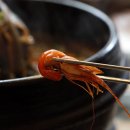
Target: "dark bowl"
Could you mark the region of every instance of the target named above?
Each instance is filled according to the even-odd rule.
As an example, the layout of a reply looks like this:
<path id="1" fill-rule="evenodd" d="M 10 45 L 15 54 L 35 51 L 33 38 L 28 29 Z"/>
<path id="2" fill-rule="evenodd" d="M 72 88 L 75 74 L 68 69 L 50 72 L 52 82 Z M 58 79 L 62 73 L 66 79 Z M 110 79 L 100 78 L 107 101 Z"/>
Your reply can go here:
<path id="1" fill-rule="evenodd" d="M 95 95 L 94 100 L 85 92 L 80 88 L 70 82 L 64 78 L 61 81 L 57 82 L 44 79 L 38 75 L 28 77 L 6 80 L 0 80 L 0 129 L 13 130 L 82 130 L 86 130 L 91 128 L 93 122 L 95 121 L 92 130 L 105 130 L 112 127 L 112 121 L 114 114 L 114 109 L 115 99 L 111 95 L 111 94 L 104 89 L 104 94 Z M 126 60 L 120 49 L 117 36 L 114 25 L 111 21 L 105 14 L 91 6 L 79 2 L 73 1 L 50 0 L 34 1 L 28 1 L 6 0 L 6 2 L 10 7 L 27 25 L 31 31 L 36 40 L 42 40 L 44 44 L 46 42 L 52 48 L 57 48 L 56 44 L 49 44 L 54 43 L 62 44 L 67 49 L 80 57 L 81 56 L 77 54 L 82 54 L 85 60 L 98 62 L 119 65 L 126 65 Z M 109 85 L 117 96 L 121 96 L 125 89 L 125 84 L 108 83 Z M 122 78 L 127 78 L 128 74 L 124 72 L 118 71 L 104 70 L 105 75 L 109 75 Z M 39 47 L 39 43 L 35 45 Z M 42 45 L 43 49 L 45 44 Z"/>

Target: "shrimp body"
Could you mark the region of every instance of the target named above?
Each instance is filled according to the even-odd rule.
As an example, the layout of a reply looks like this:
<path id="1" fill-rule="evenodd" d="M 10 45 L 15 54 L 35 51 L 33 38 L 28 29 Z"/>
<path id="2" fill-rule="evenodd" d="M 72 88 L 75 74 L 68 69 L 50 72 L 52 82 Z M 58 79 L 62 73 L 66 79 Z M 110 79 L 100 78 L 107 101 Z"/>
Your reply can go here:
<path id="1" fill-rule="evenodd" d="M 52 49 L 45 52 L 40 56 L 38 64 L 38 67 L 41 74 L 42 75 L 46 78 L 57 81 L 61 80 L 63 76 L 64 75 L 68 80 L 77 85 L 83 89 L 92 97 L 94 97 L 93 90 L 92 92 L 91 86 L 93 86 L 97 91 L 97 95 L 99 92 L 103 93 L 101 87 L 105 88 L 108 92 L 109 91 L 119 104 L 125 111 L 128 115 L 130 118 L 130 115 L 128 111 L 125 107 L 120 101 L 118 97 L 114 94 L 110 87 L 100 78 L 95 74 L 102 74 L 103 72 L 97 68 L 96 67 L 73 64 L 70 64 L 61 62 L 57 62 L 52 59 L 55 58 L 61 58 L 71 60 L 78 60 L 73 57 L 68 56 L 62 52 Z M 85 85 L 83 86 L 76 82 L 76 81 L 80 81 L 85 83 Z"/>

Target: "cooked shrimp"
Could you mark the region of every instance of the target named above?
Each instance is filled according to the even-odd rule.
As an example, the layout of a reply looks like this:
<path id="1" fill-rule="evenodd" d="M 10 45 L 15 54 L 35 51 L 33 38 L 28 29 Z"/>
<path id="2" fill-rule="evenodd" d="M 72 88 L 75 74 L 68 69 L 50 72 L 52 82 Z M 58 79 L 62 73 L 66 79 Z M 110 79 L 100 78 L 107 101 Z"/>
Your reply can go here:
<path id="1" fill-rule="evenodd" d="M 110 87 L 100 78 L 95 74 L 102 74 L 103 72 L 97 68 L 96 67 L 80 65 L 64 63 L 62 62 L 57 62 L 52 59 L 55 58 L 60 58 L 72 60 L 78 60 L 72 57 L 68 56 L 62 52 L 52 49 L 45 52 L 40 56 L 38 66 L 40 72 L 42 76 L 51 80 L 57 81 L 61 80 L 64 75 L 69 81 L 70 81 L 75 84 L 79 86 L 83 89 L 92 97 L 94 97 L 93 90 L 92 92 L 91 86 L 93 86 L 97 91 L 97 95 L 99 92 L 103 93 L 101 87 L 105 88 L 106 90 L 110 92 L 115 99 L 128 115 L 130 118 L 130 115 L 128 111 L 125 107 L 121 102 L 118 97 L 114 94 Z M 85 86 L 83 86 L 76 82 L 76 81 L 80 81 L 85 83 Z"/>

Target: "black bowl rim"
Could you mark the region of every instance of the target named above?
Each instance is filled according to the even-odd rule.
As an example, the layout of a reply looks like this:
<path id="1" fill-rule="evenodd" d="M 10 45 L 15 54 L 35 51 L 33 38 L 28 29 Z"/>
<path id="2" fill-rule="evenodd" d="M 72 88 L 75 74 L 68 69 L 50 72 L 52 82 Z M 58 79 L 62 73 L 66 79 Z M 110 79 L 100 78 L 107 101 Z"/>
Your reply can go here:
<path id="1" fill-rule="evenodd" d="M 51 3 L 58 4 L 74 8 L 82 10 L 91 14 L 95 16 L 101 20 L 107 25 L 110 32 L 110 35 L 108 40 L 105 46 L 98 51 L 93 55 L 87 58 L 86 60 L 89 61 L 94 61 L 96 58 L 96 60 L 103 57 L 111 51 L 114 47 L 118 40 L 115 27 L 113 23 L 109 17 L 104 13 L 98 9 L 92 6 L 85 3 L 83 3 L 78 1 L 64 0 L 66 1 L 56 0 L 32 0 L 30 1 L 35 1 L 39 2 L 38 1 Z M 28 80 L 28 81 L 31 80 L 38 79 L 42 77 L 38 75 L 33 75 L 35 76 L 30 76 L 18 78 L 10 79 L 0 80 L 0 84 L 4 84 L 3 85 L 11 83 L 23 81 Z"/>

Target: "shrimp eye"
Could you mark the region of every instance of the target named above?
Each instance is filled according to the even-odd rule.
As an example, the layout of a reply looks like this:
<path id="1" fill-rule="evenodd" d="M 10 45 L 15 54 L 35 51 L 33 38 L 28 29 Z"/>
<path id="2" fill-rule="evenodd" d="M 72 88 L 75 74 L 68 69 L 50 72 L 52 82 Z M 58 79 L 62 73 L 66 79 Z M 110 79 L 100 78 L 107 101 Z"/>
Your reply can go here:
<path id="1" fill-rule="evenodd" d="M 57 72 L 58 71 L 60 70 L 56 68 L 53 68 L 53 70 Z"/>
<path id="2" fill-rule="evenodd" d="M 55 66 L 52 66 L 52 70 L 56 71 L 57 73 L 59 70 L 59 68 Z"/>
<path id="3" fill-rule="evenodd" d="M 51 65 L 53 66 L 46 66 L 47 71 L 48 70 L 52 70 L 58 72 L 60 70 L 57 66 Z"/>

